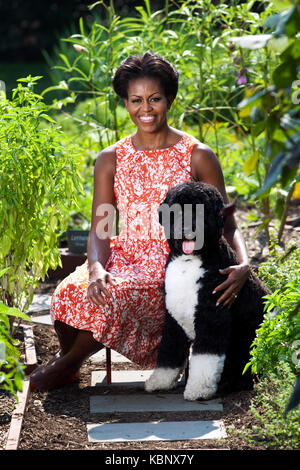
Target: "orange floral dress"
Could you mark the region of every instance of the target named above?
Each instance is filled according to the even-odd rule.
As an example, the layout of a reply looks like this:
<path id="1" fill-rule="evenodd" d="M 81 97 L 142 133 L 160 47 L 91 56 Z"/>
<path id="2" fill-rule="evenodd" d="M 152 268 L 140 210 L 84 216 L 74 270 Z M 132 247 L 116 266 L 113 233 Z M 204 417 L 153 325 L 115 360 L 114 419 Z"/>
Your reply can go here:
<path id="1" fill-rule="evenodd" d="M 191 179 L 191 154 L 197 139 L 184 133 L 179 142 L 173 146 L 165 149 L 149 151 L 139 151 L 133 145 L 130 135 L 116 143 L 116 171 L 114 185 L 114 190 L 120 217 L 121 229 L 119 235 L 112 236 L 110 244 L 111 254 L 104 268 L 116 277 L 118 282 L 116 286 L 107 285 L 113 295 L 104 306 L 97 306 L 87 301 L 88 273 L 88 261 L 81 265 L 58 285 L 52 297 L 50 310 L 52 321 L 59 320 L 78 329 L 91 331 L 95 339 L 104 345 L 118 352 L 139 365 L 151 368 L 155 366 L 158 347 L 160 342 L 165 313 L 163 296 L 164 270 L 169 250 L 162 226 L 159 224 L 157 210 L 171 186 Z"/>

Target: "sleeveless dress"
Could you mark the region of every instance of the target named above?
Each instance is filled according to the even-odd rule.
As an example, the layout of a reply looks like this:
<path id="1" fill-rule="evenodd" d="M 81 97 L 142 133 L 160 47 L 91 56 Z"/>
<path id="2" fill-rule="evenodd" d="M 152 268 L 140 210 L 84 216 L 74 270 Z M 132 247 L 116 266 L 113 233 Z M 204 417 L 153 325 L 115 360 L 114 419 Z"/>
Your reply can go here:
<path id="1" fill-rule="evenodd" d="M 169 188 L 174 185 L 191 179 L 191 154 L 197 140 L 185 133 L 178 143 L 166 149 L 147 151 L 141 151 L 134 148 L 130 135 L 116 143 L 116 171 L 114 183 L 114 191 L 120 216 L 121 228 L 119 235 L 111 237 L 110 245 L 111 253 L 104 268 L 117 278 L 117 286 L 106 285 L 113 293 L 113 298 L 106 298 L 106 306 L 97 306 L 87 301 L 88 273 L 88 260 L 58 284 L 52 297 L 50 310 L 52 321 L 59 320 L 75 328 L 91 331 L 97 341 L 123 355 L 133 362 L 147 368 L 153 368 L 156 363 L 158 347 L 160 342 L 165 312 L 163 293 L 165 266 L 169 249 L 162 227 L 159 223 L 157 209 L 164 199 Z"/>

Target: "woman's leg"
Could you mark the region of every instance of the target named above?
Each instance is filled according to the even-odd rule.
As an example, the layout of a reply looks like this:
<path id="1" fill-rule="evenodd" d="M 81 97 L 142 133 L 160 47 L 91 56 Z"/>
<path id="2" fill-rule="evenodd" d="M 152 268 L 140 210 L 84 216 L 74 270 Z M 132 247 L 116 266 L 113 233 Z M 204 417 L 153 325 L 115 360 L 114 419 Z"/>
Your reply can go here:
<path id="1" fill-rule="evenodd" d="M 60 350 L 54 357 L 50 359 L 47 365 L 49 365 L 54 362 L 57 358 L 62 356 L 66 354 L 72 347 L 78 334 L 79 330 L 64 323 L 58 320 L 54 320 L 54 329 L 58 338 L 60 346 Z M 33 371 L 39 367 L 37 364 L 26 366 L 25 373 L 26 375 L 30 375 Z"/>
<path id="2" fill-rule="evenodd" d="M 83 330 L 77 330 L 73 331 L 68 329 L 68 332 L 66 337 L 62 339 L 62 354 L 49 362 L 46 366 L 38 368 L 30 376 L 32 383 L 38 388 L 44 390 L 49 389 L 58 388 L 66 383 L 79 372 L 80 367 L 85 360 L 93 354 L 103 348 L 103 345 L 93 338 L 92 332 Z M 60 337 L 67 328 L 59 324 L 55 326 L 59 331 Z"/>
<path id="3" fill-rule="evenodd" d="M 60 356 L 62 356 L 66 354 L 72 347 L 73 346 L 77 336 L 79 332 L 79 330 L 69 325 L 58 320 L 54 320 L 54 328 L 60 344 Z"/>

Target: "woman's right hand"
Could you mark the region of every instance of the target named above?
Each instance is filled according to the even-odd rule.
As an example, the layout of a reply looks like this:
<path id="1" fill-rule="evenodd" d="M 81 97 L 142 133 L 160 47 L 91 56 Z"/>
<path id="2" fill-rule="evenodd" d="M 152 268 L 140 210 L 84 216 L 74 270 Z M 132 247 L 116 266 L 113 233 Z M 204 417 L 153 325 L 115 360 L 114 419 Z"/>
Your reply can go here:
<path id="1" fill-rule="evenodd" d="M 101 273 L 94 274 L 90 277 L 88 282 L 87 297 L 88 301 L 98 306 L 104 306 L 107 301 L 105 297 L 113 298 L 112 292 L 105 286 L 110 285 L 116 285 L 117 283 L 116 279 L 108 272 L 102 269 Z"/>

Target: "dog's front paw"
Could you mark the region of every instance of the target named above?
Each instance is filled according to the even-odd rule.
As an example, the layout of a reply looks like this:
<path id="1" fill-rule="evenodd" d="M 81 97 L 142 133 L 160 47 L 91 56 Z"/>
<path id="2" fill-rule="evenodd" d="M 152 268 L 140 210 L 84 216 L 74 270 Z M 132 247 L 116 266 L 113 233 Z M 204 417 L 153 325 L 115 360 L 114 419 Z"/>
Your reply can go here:
<path id="1" fill-rule="evenodd" d="M 211 398 L 215 395 L 217 388 L 216 386 L 202 386 L 204 385 L 192 386 L 188 384 L 187 385 L 184 391 L 184 398 L 185 400 L 194 401 L 198 399 L 202 399 L 206 400 Z"/>
<path id="2" fill-rule="evenodd" d="M 216 394 L 218 383 L 220 379 L 223 368 L 225 357 L 225 355 L 205 354 L 192 354 L 190 361 L 189 375 L 188 378 L 184 393 L 184 398 L 187 400 L 193 400 L 202 399 L 206 400 L 211 398 Z"/>
<path id="3" fill-rule="evenodd" d="M 150 392 L 157 390 L 167 390 L 171 389 L 175 387 L 177 382 L 179 373 L 178 369 L 164 368 L 156 368 L 153 372 L 151 376 L 146 380 L 145 385 L 145 391 Z"/>

